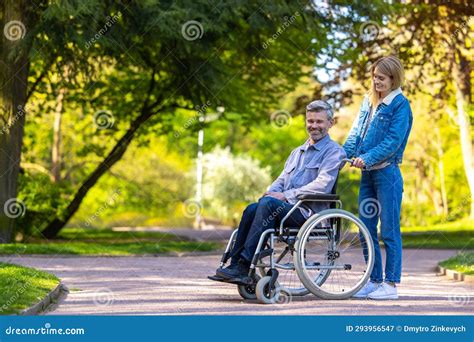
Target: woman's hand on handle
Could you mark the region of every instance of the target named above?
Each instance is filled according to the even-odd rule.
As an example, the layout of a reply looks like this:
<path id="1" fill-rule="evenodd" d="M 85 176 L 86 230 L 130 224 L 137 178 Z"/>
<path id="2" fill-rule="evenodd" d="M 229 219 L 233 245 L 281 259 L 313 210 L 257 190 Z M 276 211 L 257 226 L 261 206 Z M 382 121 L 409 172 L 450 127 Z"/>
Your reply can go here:
<path id="1" fill-rule="evenodd" d="M 362 169 L 365 167 L 365 163 L 363 159 L 358 157 L 358 158 L 353 159 L 352 163 L 351 164 L 352 167 L 356 167 Z"/>

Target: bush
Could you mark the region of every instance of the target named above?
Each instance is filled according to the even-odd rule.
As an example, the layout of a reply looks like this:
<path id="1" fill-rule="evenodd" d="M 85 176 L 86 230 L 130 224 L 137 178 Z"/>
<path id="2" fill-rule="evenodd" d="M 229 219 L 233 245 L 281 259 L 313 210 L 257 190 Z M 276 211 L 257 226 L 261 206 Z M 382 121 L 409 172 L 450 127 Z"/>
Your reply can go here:
<path id="1" fill-rule="evenodd" d="M 216 146 L 213 151 L 204 155 L 203 160 L 203 197 L 204 207 L 206 214 L 211 215 L 227 222 L 240 216 L 241 212 L 237 209 L 248 203 L 256 201 L 265 192 L 267 187 L 271 184 L 270 167 L 262 168 L 259 162 L 248 156 L 242 155 L 234 156 L 228 148 L 224 149 Z"/>

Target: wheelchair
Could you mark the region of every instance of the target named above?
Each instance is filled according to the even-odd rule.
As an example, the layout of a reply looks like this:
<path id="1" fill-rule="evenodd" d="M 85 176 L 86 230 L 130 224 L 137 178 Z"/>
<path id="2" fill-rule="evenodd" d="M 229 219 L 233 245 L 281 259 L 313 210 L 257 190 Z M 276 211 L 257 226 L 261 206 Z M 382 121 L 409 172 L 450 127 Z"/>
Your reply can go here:
<path id="1" fill-rule="evenodd" d="M 304 296 L 310 293 L 322 299 L 339 300 L 349 298 L 363 287 L 368 280 L 372 270 L 374 261 L 374 247 L 369 231 L 361 220 L 350 212 L 342 209 L 342 203 L 336 193 L 337 180 L 331 194 L 306 194 L 298 196 L 298 201 L 277 227 L 265 230 L 261 236 L 252 260 L 248 276 L 237 284 L 239 294 L 245 299 L 255 299 L 264 304 L 286 303 L 293 297 Z M 305 202 L 321 202 L 329 204 L 329 208 L 313 215 L 300 227 L 289 227 L 284 224 L 287 218 Z M 224 267 L 229 259 L 238 230 L 234 230 L 231 236 L 221 259 L 220 266 Z M 343 159 L 341 169 L 347 162 L 351 163 L 351 159 Z"/>

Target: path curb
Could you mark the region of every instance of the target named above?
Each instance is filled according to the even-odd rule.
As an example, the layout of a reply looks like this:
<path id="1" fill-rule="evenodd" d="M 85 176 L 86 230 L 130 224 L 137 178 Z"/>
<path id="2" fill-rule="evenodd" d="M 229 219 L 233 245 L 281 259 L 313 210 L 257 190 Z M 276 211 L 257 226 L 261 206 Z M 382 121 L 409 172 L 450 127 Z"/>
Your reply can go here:
<path id="1" fill-rule="evenodd" d="M 439 266 L 438 267 L 438 275 L 442 275 L 446 276 L 451 279 L 459 281 L 463 281 L 467 283 L 474 284 L 474 275 L 466 275 L 462 273 L 449 269 Z"/>
<path id="2" fill-rule="evenodd" d="M 49 309 L 53 305 L 57 303 L 61 298 L 69 293 L 69 289 L 61 281 L 54 289 L 45 296 L 41 301 L 26 309 L 21 311 L 18 315 L 38 315 L 43 313 Z"/>

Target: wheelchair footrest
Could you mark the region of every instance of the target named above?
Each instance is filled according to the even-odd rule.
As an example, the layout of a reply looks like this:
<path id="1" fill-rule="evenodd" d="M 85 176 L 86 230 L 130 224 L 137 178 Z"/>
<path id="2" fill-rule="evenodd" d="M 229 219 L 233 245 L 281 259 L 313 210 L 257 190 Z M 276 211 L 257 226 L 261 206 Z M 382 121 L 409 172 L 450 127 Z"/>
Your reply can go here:
<path id="1" fill-rule="evenodd" d="M 215 276 L 208 276 L 207 278 L 211 280 L 216 281 L 225 282 L 225 279 L 217 275 L 213 275 Z"/>
<path id="2" fill-rule="evenodd" d="M 254 279 L 252 277 L 238 278 L 223 278 L 217 275 L 213 275 L 215 276 L 208 276 L 207 278 L 214 281 L 218 281 L 221 282 L 234 284 L 239 285 L 251 285 L 255 283 Z"/>

